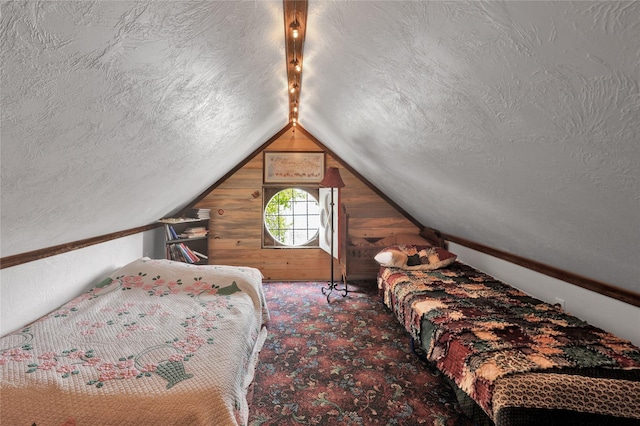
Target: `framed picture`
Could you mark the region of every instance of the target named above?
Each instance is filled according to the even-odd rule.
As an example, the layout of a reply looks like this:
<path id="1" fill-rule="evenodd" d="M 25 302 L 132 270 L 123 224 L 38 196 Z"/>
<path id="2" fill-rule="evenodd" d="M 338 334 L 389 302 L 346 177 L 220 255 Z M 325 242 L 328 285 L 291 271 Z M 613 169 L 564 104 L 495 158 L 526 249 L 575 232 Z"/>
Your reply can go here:
<path id="1" fill-rule="evenodd" d="M 264 153 L 264 162 L 263 167 L 265 184 L 276 183 L 318 183 L 324 178 L 325 162 L 325 152 L 264 152 Z"/>

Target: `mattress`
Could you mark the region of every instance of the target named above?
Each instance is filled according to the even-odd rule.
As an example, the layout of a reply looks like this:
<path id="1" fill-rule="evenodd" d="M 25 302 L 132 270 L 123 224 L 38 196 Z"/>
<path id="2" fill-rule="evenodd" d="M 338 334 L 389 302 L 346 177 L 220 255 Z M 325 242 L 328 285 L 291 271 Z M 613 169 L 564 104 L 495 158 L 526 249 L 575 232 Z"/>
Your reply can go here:
<path id="1" fill-rule="evenodd" d="M 179 425 L 245 425 L 248 421 L 247 391 L 252 380 L 259 352 L 264 342 L 269 315 L 262 288 L 262 276 L 258 269 L 217 265 L 199 266 L 165 260 L 142 258 L 116 271 L 92 289 L 24 328 L 0 338 L 0 423 L 9 425 L 133 425 L 148 424 Z"/>
<path id="2" fill-rule="evenodd" d="M 410 271 L 397 268 L 382 268 L 378 280 L 386 306 L 390 308 L 422 350 L 426 359 L 444 373 L 460 392 L 479 406 L 489 419 L 499 425 L 550 424 L 640 424 L 640 349 L 629 342 L 583 321 L 551 305 L 534 298 L 457 260 L 449 267 L 432 271 Z"/>

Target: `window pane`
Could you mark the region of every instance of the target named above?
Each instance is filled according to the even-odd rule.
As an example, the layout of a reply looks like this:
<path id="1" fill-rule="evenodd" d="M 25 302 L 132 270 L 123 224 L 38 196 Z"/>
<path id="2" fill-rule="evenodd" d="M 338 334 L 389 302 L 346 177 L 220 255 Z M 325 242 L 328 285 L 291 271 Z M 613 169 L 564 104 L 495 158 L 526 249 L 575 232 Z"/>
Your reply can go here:
<path id="1" fill-rule="evenodd" d="M 280 191 L 271 198 L 265 207 L 264 218 L 265 226 L 270 235 L 277 241 L 283 245 L 292 246 L 303 245 L 314 239 L 317 235 L 319 227 L 319 215 L 320 217 L 319 205 L 314 196 L 302 189 L 289 188 Z"/>

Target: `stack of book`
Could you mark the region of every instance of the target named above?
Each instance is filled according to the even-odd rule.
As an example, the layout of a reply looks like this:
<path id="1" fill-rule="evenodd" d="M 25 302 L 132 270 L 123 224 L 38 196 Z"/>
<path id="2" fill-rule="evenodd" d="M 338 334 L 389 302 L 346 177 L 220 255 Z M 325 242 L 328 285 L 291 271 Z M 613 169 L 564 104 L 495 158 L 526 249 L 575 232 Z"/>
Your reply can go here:
<path id="1" fill-rule="evenodd" d="M 203 219 L 210 219 L 210 209 L 205 209 L 191 208 L 186 211 L 186 216 L 190 218 Z"/>
<path id="2" fill-rule="evenodd" d="M 209 231 L 205 228 L 207 227 L 189 227 L 184 230 L 183 234 L 179 234 L 181 238 L 194 238 L 203 237 L 207 236 L 208 232 Z"/>
<path id="3" fill-rule="evenodd" d="M 208 231 L 206 227 L 189 227 L 180 233 L 177 233 L 172 225 L 168 224 L 165 224 L 165 231 L 167 240 L 172 240 L 187 239 L 205 237 L 208 235 Z"/>

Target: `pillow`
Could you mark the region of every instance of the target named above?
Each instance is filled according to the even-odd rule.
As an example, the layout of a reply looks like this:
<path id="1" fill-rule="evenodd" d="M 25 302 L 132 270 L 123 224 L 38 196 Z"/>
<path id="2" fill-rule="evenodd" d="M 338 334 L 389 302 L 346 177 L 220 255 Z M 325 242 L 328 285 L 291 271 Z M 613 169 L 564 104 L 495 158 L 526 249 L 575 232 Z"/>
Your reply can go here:
<path id="1" fill-rule="evenodd" d="M 413 245 L 393 245 L 384 248 L 374 256 L 374 259 L 383 266 L 403 268 L 407 265 L 408 256 L 415 256 L 422 249 L 427 249 L 431 246 Z"/>
<path id="2" fill-rule="evenodd" d="M 390 246 L 382 250 L 375 255 L 374 258 L 381 266 L 390 267 L 401 267 L 406 263 L 408 256 L 399 247 L 395 246 Z"/>
<path id="3" fill-rule="evenodd" d="M 451 264 L 457 259 L 456 255 L 442 248 L 420 245 L 397 245 L 384 248 L 373 258 L 382 266 L 391 267 L 395 267 L 407 270 L 433 270 L 443 268 Z"/>
<path id="4" fill-rule="evenodd" d="M 395 234 L 377 241 L 376 244 L 385 247 L 395 245 L 410 245 L 433 246 L 430 242 L 417 234 L 403 233 Z"/>
<path id="5" fill-rule="evenodd" d="M 428 248 L 420 250 L 415 259 L 408 261 L 405 269 L 414 270 L 433 270 L 443 268 L 448 266 L 455 262 L 458 256 L 440 247 L 428 247 Z"/>

